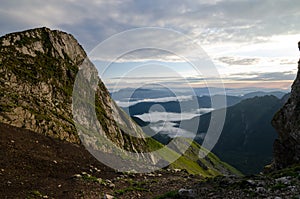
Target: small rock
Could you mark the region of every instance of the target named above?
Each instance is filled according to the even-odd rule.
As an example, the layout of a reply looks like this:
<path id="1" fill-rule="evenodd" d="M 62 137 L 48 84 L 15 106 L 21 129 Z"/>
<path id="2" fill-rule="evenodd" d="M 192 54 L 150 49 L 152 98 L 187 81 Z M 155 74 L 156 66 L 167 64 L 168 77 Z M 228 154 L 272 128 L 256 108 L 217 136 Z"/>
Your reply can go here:
<path id="1" fill-rule="evenodd" d="M 256 189 L 256 193 L 265 193 L 266 191 L 267 190 L 263 187 L 257 187 Z"/>
<path id="2" fill-rule="evenodd" d="M 111 183 L 109 185 L 110 188 L 115 188 L 115 184 Z"/>
<path id="3" fill-rule="evenodd" d="M 251 185 L 255 185 L 256 184 L 254 180 L 249 179 L 249 180 L 246 181 Z"/>
<path id="4" fill-rule="evenodd" d="M 76 174 L 72 176 L 75 178 L 79 178 L 83 177 L 79 174 Z"/>
<path id="5" fill-rule="evenodd" d="M 191 189 L 183 189 L 183 188 L 179 190 L 178 193 L 180 196 L 185 197 L 191 198 L 195 198 L 195 194 L 193 190 Z"/>
<path id="6" fill-rule="evenodd" d="M 290 182 L 291 177 L 289 176 L 285 176 L 287 177 L 282 177 L 274 180 L 278 183 L 282 183 L 286 185 L 290 184 L 291 180 Z"/>
<path id="7" fill-rule="evenodd" d="M 101 170 L 95 167 L 94 170 L 97 172 L 101 172 Z"/>
<path id="8" fill-rule="evenodd" d="M 104 199 L 114 199 L 114 196 L 108 194 L 104 194 Z"/>
<path id="9" fill-rule="evenodd" d="M 297 190 L 296 186 L 288 186 L 287 188 L 292 192 L 296 192 Z"/>
<path id="10" fill-rule="evenodd" d="M 59 188 L 63 185 L 59 184 L 58 187 Z"/>
<path id="11" fill-rule="evenodd" d="M 57 161 L 56 160 L 52 161 L 56 164 L 57 164 Z"/>
<path id="12" fill-rule="evenodd" d="M 260 181 L 256 184 L 258 184 L 258 186 L 265 187 L 266 186 L 266 182 L 262 181 Z"/>
<path id="13" fill-rule="evenodd" d="M 282 198 L 277 196 L 273 199 L 282 199 Z"/>
<path id="14" fill-rule="evenodd" d="M 11 139 L 11 143 L 14 143 L 16 141 L 12 140 Z"/>

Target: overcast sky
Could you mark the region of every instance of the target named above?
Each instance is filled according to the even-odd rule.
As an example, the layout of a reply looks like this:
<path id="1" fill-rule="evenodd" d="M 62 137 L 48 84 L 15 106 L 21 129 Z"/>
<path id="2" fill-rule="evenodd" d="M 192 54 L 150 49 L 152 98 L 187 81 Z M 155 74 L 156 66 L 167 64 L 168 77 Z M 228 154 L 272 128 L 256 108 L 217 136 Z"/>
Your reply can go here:
<path id="1" fill-rule="evenodd" d="M 44 26 L 54 29 L 59 29 L 73 34 L 89 54 L 100 43 L 118 33 L 136 28 L 151 27 L 165 28 L 176 31 L 187 36 L 190 40 L 201 47 L 208 55 L 213 62 L 227 87 L 244 87 L 249 86 L 283 88 L 289 88 L 296 74 L 299 55 L 297 43 L 300 38 L 300 0 L 175 0 L 154 0 L 150 1 L 146 0 L 135 1 L 131 0 L 89 0 L 85 1 L 79 0 L 49 0 L 45 1 L 33 0 L 22 1 L 12 0 L 0 0 L 0 35 L 31 28 Z M 154 49 L 142 49 L 137 52 L 132 52 L 117 59 L 102 77 L 107 85 L 113 87 L 115 83 L 119 81 L 118 87 L 135 87 L 141 83 L 168 82 L 170 86 L 183 86 L 187 83 L 182 83 L 182 77 L 192 81 L 191 85 L 195 87 L 203 86 L 203 76 L 196 71 L 181 57 L 165 51 Z M 147 36 L 154 46 L 160 45 L 172 47 L 175 52 L 191 52 L 190 45 L 175 37 L 171 40 L 155 34 Z M 120 46 L 135 44 L 142 44 L 146 38 L 137 34 L 132 34 L 127 43 L 120 43 Z M 108 45 L 107 56 L 119 46 L 113 45 Z M 101 60 L 99 57 L 93 61 L 100 67 L 106 60 Z"/>

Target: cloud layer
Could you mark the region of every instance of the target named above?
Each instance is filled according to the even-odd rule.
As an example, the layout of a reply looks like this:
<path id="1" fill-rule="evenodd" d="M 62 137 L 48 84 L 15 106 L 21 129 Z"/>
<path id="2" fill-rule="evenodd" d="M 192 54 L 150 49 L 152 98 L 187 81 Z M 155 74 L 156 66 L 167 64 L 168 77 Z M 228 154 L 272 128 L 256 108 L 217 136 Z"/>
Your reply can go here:
<path id="1" fill-rule="evenodd" d="M 111 1 L 99 0 L 79 1 L 81 0 L 67 0 L 63 1 L 53 0 L 49 0 L 45 3 L 37 0 L 29 0 L 27 1 L 1 1 L 0 16 L 1 34 L 30 27 L 39 26 L 48 26 L 54 28 L 61 28 L 70 32 L 78 36 L 83 44 L 89 49 L 93 48 L 95 40 L 99 42 L 116 33 L 132 28 L 149 26 L 173 28 L 203 41 L 208 42 L 240 41 L 244 42 L 261 41 L 267 40 L 270 36 L 284 34 L 295 34 L 300 32 L 300 26 L 298 25 L 300 1 L 294 0 L 288 0 L 284 1 L 276 0 L 267 0 L 263 1 L 255 0 L 234 0 L 196 1 L 188 0 L 160 1 L 156 0 L 152 1 L 118 0 Z"/>
<path id="2" fill-rule="evenodd" d="M 149 1 L 143 0 L 139 1 L 133 0 L 90 0 L 86 1 L 74 0 L 49 0 L 45 2 L 36 0 L 20 1 L 13 1 L 5 0 L 1 1 L 0 16 L 1 35 L 12 32 L 35 27 L 45 26 L 55 29 L 60 29 L 72 33 L 88 52 L 101 42 L 113 35 L 133 28 L 152 27 L 166 28 L 181 32 L 189 37 L 191 42 L 202 46 L 214 61 L 221 74 L 233 78 L 236 73 L 259 73 L 263 75 L 256 75 L 258 80 L 270 80 L 267 76 L 272 74 L 274 79 L 288 78 L 290 80 L 292 76 L 285 73 L 287 71 L 295 74 L 298 54 L 296 43 L 300 35 L 300 27 L 298 23 L 300 16 L 300 0 L 266 0 L 262 1 L 256 0 L 204 0 L 200 1 L 184 0 Z M 193 53 L 190 43 L 177 37 L 164 37 L 154 33 L 148 37 L 149 41 L 137 34 L 129 38 L 126 44 L 119 43 L 106 47 L 106 54 L 101 54 L 106 58 L 111 56 L 117 48 L 130 44 L 141 44 L 147 40 L 154 45 L 158 44 L 173 48 L 173 52 Z M 145 51 L 136 51 L 119 58 L 118 62 L 140 62 L 153 59 L 160 61 L 185 62 L 178 55 L 162 51 L 149 49 Z M 187 71 L 187 75 L 193 73 Z M 285 72 L 280 76 L 279 72 Z M 174 86 L 177 83 L 171 82 Z"/>
<path id="3" fill-rule="evenodd" d="M 148 98 L 140 100 L 130 101 L 116 101 L 117 105 L 121 107 L 127 107 L 143 102 L 164 102 L 177 101 L 179 102 L 192 100 L 193 96 L 174 96 L 176 97 L 171 97 L 155 98 Z"/>

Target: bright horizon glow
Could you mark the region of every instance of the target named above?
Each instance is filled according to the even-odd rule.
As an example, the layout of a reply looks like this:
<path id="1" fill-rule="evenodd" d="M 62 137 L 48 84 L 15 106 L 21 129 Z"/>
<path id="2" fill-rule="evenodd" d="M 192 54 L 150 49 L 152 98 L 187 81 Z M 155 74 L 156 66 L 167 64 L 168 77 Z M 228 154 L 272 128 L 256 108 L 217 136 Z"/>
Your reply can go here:
<path id="1" fill-rule="evenodd" d="M 270 37 L 270 41 L 251 44 L 237 44 L 225 43 L 223 47 L 217 44 L 203 45 L 211 57 L 223 79 L 224 87 L 231 88 L 256 87 L 259 88 L 276 88 L 285 90 L 289 90 L 292 83 L 295 78 L 297 71 L 297 58 L 298 54 L 297 43 L 297 38 L 300 38 L 300 34 L 293 35 L 283 35 Z M 175 81 L 177 79 L 185 79 L 198 78 L 192 66 L 187 63 L 178 61 L 174 62 L 171 60 L 162 60 L 161 57 L 156 61 L 154 56 L 152 61 L 149 59 L 131 62 L 130 60 L 112 64 L 112 69 L 106 73 L 102 78 L 108 87 L 118 81 L 119 88 L 134 87 L 145 82 L 154 83 Z M 205 81 L 202 80 L 197 82 L 193 81 L 186 85 L 183 83 L 174 83 L 174 87 L 178 86 L 205 87 Z M 147 65 L 147 69 L 140 70 L 140 72 L 136 72 L 127 76 L 126 79 L 122 79 L 122 70 L 127 72 L 135 68 Z M 177 75 L 172 76 L 172 72 L 163 70 L 164 67 L 168 67 L 175 71 Z M 152 72 L 158 70 L 158 67 L 161 67 L 159 74 Z M 101 62 L 96 61 L 95 65 L 100 66 Z M 259 79 L 258 77 L 263 74 L 266 77 Z M 277 75 L 272 77 L 273 74 Z"/>

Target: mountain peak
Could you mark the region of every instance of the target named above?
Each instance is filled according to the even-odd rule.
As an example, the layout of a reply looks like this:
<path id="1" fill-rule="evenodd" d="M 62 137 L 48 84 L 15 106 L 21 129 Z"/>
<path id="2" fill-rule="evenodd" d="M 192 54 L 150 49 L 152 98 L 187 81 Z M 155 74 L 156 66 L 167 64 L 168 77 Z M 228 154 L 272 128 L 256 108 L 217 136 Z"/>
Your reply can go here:
<path id="1" fill-rule="evenodd" d="M 60 57 L 64 59 L 68 58 L 76 64 L 78 64 L 86 58 L 86 54 L 75 38 L 70 34 L 57 30 L 52 30 L 46 27 L 42 27 L 28 30 L 20 32 L 11 33 L 4 36 L 0 38 L 0 41 L 2 45 L 2 50 L 11 51 L 9 52 L 15 51 L 19 53 L 33 57 L 36 57 L 40 53 L 44 54 L 45 53 L 54 57 Z"/>
<path id="2" fill-rule="evenodd" d="M 0 38 L 0 81 L 4 83 L 0 88 L 1 93 L 0 106 L 1 108 L 0 121 L 6 123 L 19 127 L 23 127 L 30 130 L 73 142 L 79 142 L 79 138 L 75 133 L 75 128 L 71 118 L 72 114 L 71 112 L 72 90 L 75 78 L 78 71 L 78 66 L 86 59 L 86 54 L 83 49 L 72 35 L 56 30 L 51 30 L 48 28 L 44 27 L 8 34 Z"/>

